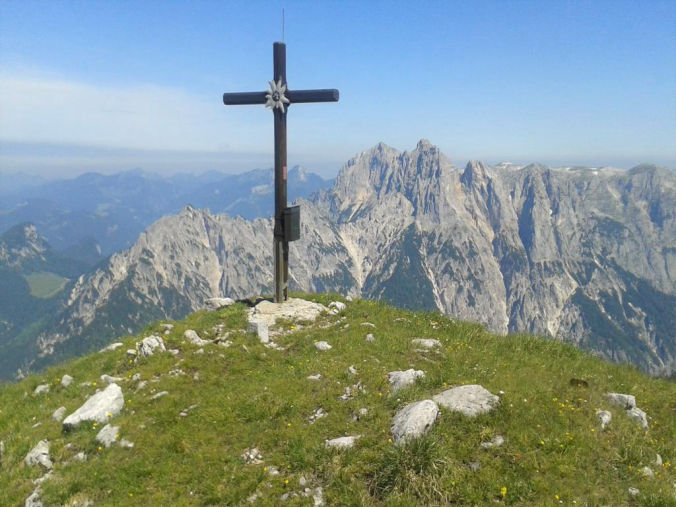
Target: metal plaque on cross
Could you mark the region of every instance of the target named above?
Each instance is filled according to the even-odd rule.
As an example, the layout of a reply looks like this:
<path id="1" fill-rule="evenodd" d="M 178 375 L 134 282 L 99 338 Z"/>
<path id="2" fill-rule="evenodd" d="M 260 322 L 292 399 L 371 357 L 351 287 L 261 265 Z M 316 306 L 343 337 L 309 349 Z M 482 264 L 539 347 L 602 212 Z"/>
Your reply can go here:
<path id="1" fill-rule="evenodd" d="M 289 106 L 296 103 L 335 102 L 339 101 L 339 93 L 336 89 L 290 90 L 287 85 L 286 74 L 286 44 L 277 41 L 273 45 L 273 78 L 269 83 L 268 91 L 256 92 L 223 93 L 223 101 L 225 105 L 246 105 L 259 104 L 271 109 L 274 115 L 275 198 L 275 217 L 273 240 L 275 284 L 275 303 L 281 303 L 288 298 L 289 264 L 289 242 L 299 238 L 300 222 L 299 206 L 287 207 L 287 139 L 286 118 Z"/>

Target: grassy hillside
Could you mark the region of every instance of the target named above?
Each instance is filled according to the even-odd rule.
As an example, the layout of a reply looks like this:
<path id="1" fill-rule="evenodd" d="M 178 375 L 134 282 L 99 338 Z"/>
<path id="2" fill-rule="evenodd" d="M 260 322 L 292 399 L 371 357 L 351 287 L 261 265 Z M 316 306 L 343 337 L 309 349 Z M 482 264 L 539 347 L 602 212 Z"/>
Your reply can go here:
<path id="1" fill-rule="evenodd" d="M 250 500 L 259 505 L 276 505 L 285 494 L 289 505 L 310 505 L 319 486 L 327 505 L 511 504 L 524 505 L 675 505 L 676 475 L 671 464 L 676 452 L 676 382 L 647 377 L 633 368 L 606 363 L 568 345 L 527 336 L 496 337 L 476 325 L 452 321 L 437 314 L 404 311 L 368 301 L 354 301 L 339 316 L 323 315 L 314 324 L 282 322 L 283 334 L 274 339 L 284 350 L 265 348 L 246 328 L 246 305 L 240 303 L 217 312 L 198 312 L 179 322 L 165 337 L 167 348 L 178 349 L 178 355 L 163 353 L 131 363 L 124 352 L 144 336 L 163 333 L 159 322 L 137 337 L 126 337 L 122 348 L 72 361 L 15 384 L 0 386 L 0 437 L 5 449 L 0 465 L 0 505 L 21 505 L 36 487 L 31 482 L 45 474 L 39 466 L 25 467 L 24 457 L 42 438 L 50 441 L 54 472 L 41 486 L 44 505 L 78 505 L 88 499 L 98 505 L 237 505 Z M 443 409 L 439 418 L 426 436 L 402 447 L 392 442 L 390 428 L 395 411 L 410 402 L 425 399 L 447 388 L 467 384 L 480 384 L 502 398 L 498 409 L 472 419 Z M 101 374 L 119 376 L 125 400 L 123 411 L 110 422 L 120 427 L 119 436 L 134 443 L 133 449 L 100 447 L 94 437 L 102 427 L 90 423 L 66 434 L 50 415 L 62 405 L 69 415 L 102 385 Z M 645 430 L 604 399 L 608 391 L 635 394 L 638 406 L 647 412 L 650 428 Z M 387 372 L 410 368 L 425 370 L 426 378 L 390 397 Z M 202 338 L 215 338 L 218 324 L 229 330 L 231 345 L 190 345 L 182 338 L 185 329 L 195 329 Z M 347 435 L 362 435 L 352 450 L 326 449 L 324 440 Z M 436 338 L 444 345 L 437 351 L 419 352 L 411 342 L 413 337 Z M 246 465 L 241 454 L 253 447 L 259 448 L 263 463 Z M 609 409 L 614 419 L 602 432 L 595 409 Z M 499 434 L 506 438 L 502 446 L 485 449 L 481 445 Z M 359 381 L 363 388 L 347 401 L 338 398 Z M 334 348 L 321 352 L 313 346 L 316 340 L 326 340 Z M 35 387 L 46 382 L 52 387 L 48 394 L 33 395 Z M 329 414 L 310 425 L 309 418 L 320 407 Z M 340 297 L 302 296 L 326 304 Z M 59 383 L 65 373 L 76 379 L 68 388 Z M 87 462 L 74 461 L 75 454 L 86 452 Z M 137 391 L 136 373 L 148 386 Z M 654 478 L 643 475 L 644 465 L 654 470 Z M 153 401 L 149 398 L 163 390 L 169 394 Z M 321 380 L 307 380 L 307 376 L 321 372 Z M 630 486 L 641 491 L 636 497 L 627 493 Z M 376 342 L 365 341 L 367 333 L 373 333 Z M 658 452 L 664 463 L 654 465 Z"/>

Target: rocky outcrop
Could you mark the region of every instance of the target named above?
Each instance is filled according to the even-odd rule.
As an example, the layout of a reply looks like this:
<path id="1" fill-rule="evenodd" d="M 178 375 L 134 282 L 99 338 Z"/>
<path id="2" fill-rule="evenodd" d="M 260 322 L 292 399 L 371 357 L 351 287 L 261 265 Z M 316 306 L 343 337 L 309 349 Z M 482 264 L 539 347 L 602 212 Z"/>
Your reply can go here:
<path id="1" fill-rule="evenodd" d="M 395 443 L 404 443 L 408 441 L 419 437 L 427 433 L 436 420 L 439 414 L 439 410 L 436 403 L 431 400 L 421 400 L 407 405 L 398 411 L 394 416 L 391 429 Z"/>

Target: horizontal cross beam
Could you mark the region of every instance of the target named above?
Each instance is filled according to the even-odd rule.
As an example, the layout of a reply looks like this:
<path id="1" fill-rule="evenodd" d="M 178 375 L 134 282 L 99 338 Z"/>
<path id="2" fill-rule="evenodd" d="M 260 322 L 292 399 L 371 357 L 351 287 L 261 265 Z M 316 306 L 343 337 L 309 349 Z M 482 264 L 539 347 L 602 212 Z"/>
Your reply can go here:
<path id="1" fill-rule="evenodd" d="M 290 103 L 307 103 L 330 102 L 337 102 L 339 99 L 339 91 L 336 89 L 318 89 L 316 90 L 286 90 L 285 95 L 290 101 Z M 253 105 L 257 104 L 264 105 L 267 101 L 266 96 L 269 92 L 250 92 L 228 93 L 223 93 L 223 101 L 225 105 Z"/>

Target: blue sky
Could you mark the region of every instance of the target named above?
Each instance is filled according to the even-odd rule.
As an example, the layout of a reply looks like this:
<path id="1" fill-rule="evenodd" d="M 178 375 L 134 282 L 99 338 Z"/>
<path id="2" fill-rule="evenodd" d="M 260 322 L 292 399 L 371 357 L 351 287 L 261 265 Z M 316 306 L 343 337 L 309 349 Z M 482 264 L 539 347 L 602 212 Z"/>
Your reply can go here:
<path id="1" fill-rule="evenodd" d="M 272 114 L 261 106 L 223 107 L 222 92 L 264 90 L 272 72 L 272 42 L 281 39 L 281 10 L 286 13 L 287 73 L 290 88 L 338 88 L 342 96 L 337 104 L 293 105 L 289 114 L 289 164 L 300 164 L 331 177 L 348 158 L 382 140 L 398 149 L 412 149 L 419 138 L 428 138 L 461 167 L 470 159 L 559 164 L 631 166 L 644 161 L 676 168 L 676 1 L 620 1 L 380 2 L 54 1 L 0 1 L 0 172 L 23 170 L 54 176 L 93 170 L 108 172 L 138 167 L 161 172 L 218 170 L 233 171 L 272 166 Z"/>

